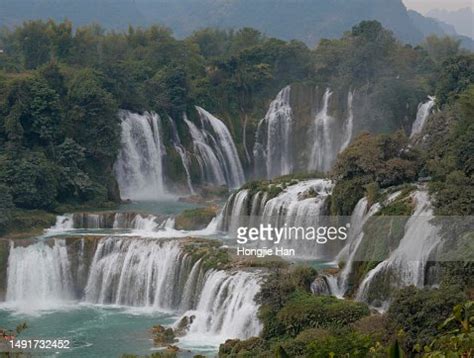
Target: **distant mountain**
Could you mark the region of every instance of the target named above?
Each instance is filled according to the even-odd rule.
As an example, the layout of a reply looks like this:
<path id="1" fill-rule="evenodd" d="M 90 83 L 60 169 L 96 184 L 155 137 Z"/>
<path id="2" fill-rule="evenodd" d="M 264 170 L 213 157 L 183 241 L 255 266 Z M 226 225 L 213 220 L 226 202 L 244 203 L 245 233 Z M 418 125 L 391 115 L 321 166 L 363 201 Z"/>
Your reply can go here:
<path id="1" fill-rule="evenodd" d="M 461 41 L 461 46 L 466 49 L 474 51 L 474 40 L 469 37 L 465 36 L 459 35 L 454 27 L 439 20 L 430 17 L 426 17 L 415 11 L 409 10 L 408 13 L 413 23 L 417 28 L 423 35 L 425 37 L 432 35 L 441 36 L 450 36 L 455 38 Z"/>
<path id="2" fill-rule="evenodd" d="M 60 21 L 67 18 L 77 26 L 95 22 L 108 29 L 124 30 L 130 24 L 136 26 L 147 26 L 157 23 L 170 27 L 178 37 L 184 37 L 198 29 L 206 27 L 232 28 L 253 27 L 268 35 L 287 40 L 294 39 L 302 40 L 310 46 L 316 45 L 321 38 L 337 38 L 356 24 L 363 20 L 378 20 L 387 28 L 393 31 L 401 41 L 415 44 L 421 42 L 428 32 L 440 35 L 456 33 L 451 27 L 406 10 L 401 0 L 1 0 L 0 5 L 0 25 L 12 26 L 29 19 L 46 19 L 50 18 Z"/>
<path id="3" fill-rule="evenodd" d="M 430 17 L 435 18 L 453 26 L 460 35 L 463 35 L 474 39 L 474 11 L 470 8 L 465 8 L 454 11 L 450 11 L 442 9 L 438 9 L 430 10 L 426 15 Z"/>

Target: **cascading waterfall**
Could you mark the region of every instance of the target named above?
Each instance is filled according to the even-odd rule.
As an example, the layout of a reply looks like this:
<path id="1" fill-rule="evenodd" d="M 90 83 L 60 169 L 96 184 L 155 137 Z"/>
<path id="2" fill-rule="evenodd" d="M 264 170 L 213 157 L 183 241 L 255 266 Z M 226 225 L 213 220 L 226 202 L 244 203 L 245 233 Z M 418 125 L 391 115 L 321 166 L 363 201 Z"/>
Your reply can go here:
<path id="1" fill-rule="evenodd" d="M 225 337 L 246 338 L 258 335 L 261 329 L 261 324 L 257 318 L 258 308 L 255 303 L 255 295 L 260 289 L 258 277 L 255 273 L 240 271 L 231 273 L 223 271 L 210 271 L 206 274 L 205 283 L 202 289 L 196 309 L 191 311 L 186 312 L 186 316 L 196 316 L 190 327 L 189 334 L 189 339 L 196 335 L 202 339 L 202 332 L 216 337 L 218 341 Z"/>
<path id="2" fill-rule="evenodd" d="M 356 298 L 371 303 L 372 299 L 369 297 L 372 291 L 376 290 L 377 295 L 382 302 L 378 304 L 385 309 L 388 305 L 388 298 L 390 293 L 377 289 L 377 283 L 389 284 L 389 290 L 398 287 L 412 285 L 423 287 L 425 283 L 427 262 L 441 240 L 437 227 L 430 222 L 434 217 L 428 194 L 423 191 L 416 191 L 412 196 L 416 203 L 415 211 L 405 225 L 405 233 L 398 246 L 390 255 L 387 259 L 382 262 L 369 272 L 360 285 Z"/>
<path id="3" fill-rule="evenodd" d="M 226 203 L 222 211 L 223 214 L 220 219 L 221 219 L 218 225 L 218 229 L 221 231 L 228 231 L 232 233 L 236 232 L 237 228 L 244 225 L 249 224 L 244 221 L 246 216 L 248 215 L 247 210 L 247 206 L 243 204 L 245 204 L 248 198 L 249 190 L 241 190 L 231 195 L 231 196 Z"/>
<path id="4" fill-rule="evenodd" d="M 265 177 L 270 179 L 279 176 L 291 173 L 293 169 L 292 162 L 292 145 L 291 141 L 292 131 L 292 110 L 290 106 L 290 99 L 291 87 L 287 86 L 280 91 L 275 99 L 271 104 L 265 116 L 259 123 L 257 133 L 257 138 L 254 148 L 254 152 L 256 171 L 263 165 L 266 169 Z"/>
<path id="5" fill-rule="evenodd" d="M 244 189 L 232 195 L 225 205 L 220 217 L 219 229 L 228 233 L 230 237 L 235 237 L 238 227 L 243 226 L 271 225 L 276 228 L 285 226 L 292 227 L 317 227 L 322 223 L 320 219 L 325 215 L 325 204 L 333 186 L 330 180 L 318 179 L 304 181 L 288 186 L 277 196 L 269 199 L 266 192 L 257 192 L 250 195 L 249 190 Z M 286 240 L 279 245 L 289 248 L 296 248 L 299 257 L 306 257 L 317 258 L 325 255 L 323 245 L 317 245 L 311 241 Z M 299 245 L 309 245 L 304 249 Z"/>
<path id="6" fill-rule="evenodd" d="M 266 202 L 263 212 L 263 216 L 267 222 L 269 222 L 276 226 L 282 225 L 308 227 L 306 226 L 317 224 L 317 218 L 323 214 L 322 210 L 327 196 L 331 193 L 333 185 L 330 181 L 323 179 L 316 179 L 301 182 L 287 187 L 282 193 Z"/>
<path id="7" fill-rule="evenodd" d="M 349 243 L 343 248 L 335 260 L 339 261 L 344 257 L 346 260 L 345 266 L 335 281 L 330 281 L 334 284 L 330 286 L 332 294 L 338 297 L 343 297 L 348 288 L 348 283 L 354 261 L 359 248 L 363 240 L 364 236 L 363 228 L 368 219 L 374 215 L 380 208 L 380 204 L 377 203 L 371 206 L 368 211 L 368 202 L 366 198 L 362 198 L 357 204 L 353 211 L 351 218 L 349 237 Z"/>
<path id="8" fill-rule="evenodd" d="M 315 118 L 313 129 L 311 132 L 311 142 L 314 142 L 311 152 L 311 156 L 308 169 L 311 171 L 321 171 L 325 172 L 329 170 L 335 155 L 332 145 L 331 138 L 331 127 L 333 124 L 334 119 L 328 114 L 329 105 L 329 101 L 333 93 L 332 93 L 328 87 L 323 97 L 323 104 L 322 108 Z"/>
<path id="9" fill-rule="evenodd" d="M 145 112 L 143 115 L 126 111 L 120 111 L 119 115 L 122 122 L 122 147 L 114 167 L 122 199 L 145 200 L 156 200 L 161 198 L 166 195 L 166 190 L 164 185 L 162 163 L 163 152 L 160 134 L 160 117 L 155 113 L 151 113 Z"/>
<path id="10" fill-rule="evenodd" d="M 353 104 L 355 91 L 349 91 L 347 95 L 347 108 L 342 112 L 346 113 L 345 119 L 332 117 L 329 113 L 329 105 L 333 94 L 328 87 L 322 98 L 321 105 L 316 115 L 311 114 L 315 106 L 311 102 L 307 104 L 311 109 L 310 113 L 314 118 L 309 130 L 301 130 L 299 121 L 304 121 L 306 117 L 300 117 L 301 113 L 291 108 L 292 87 L 287 86 L 281 90 L 271 103 L 265 117 L 260 121 L 258 126 L 253 150 L 254 158 L 254 176 L 258 178 L 265 178 L 269 179 L 299 171 L 318 171 L 325 172 L 329 170 L 336 159 L 337 153 L 343 151 L 350 143 L 354 134 L 354 115 Z M 306 148 L 300 146 L 300 142 L 306 142 Z M 299 147 L 302 153 L 297 153 L 295 148 Z M 306 133 L 304 138 L 300 138 L 302 133 Z"/>
<path id="11" fill-rule="evenodd" d="M 198 162 L 200 166 L 203 179 L 205 182 L 217 185 L 226 185 L 226 180 L 224 171 L 212 147 L 208 144 L 207 133 L 202 133 L 195 124 L 188 120 L 186 114 L 184 114 L 184 120 L 188 127 L 193 141 L 194 151 L 197 156 Z"/>
<path id="12" fill-rule="evenodd" d="M 74 224 L 73 215 L 71 214 L 66 214 L 64 215 L 60 215 L 56 217 L 56 220 L 55 225 L 48 229 L 47 232 L 53 233 L 56 232 L 68 231 L 73 229 L 74 228 Z"/>
<path id="13" fill-rule="evenodd" d="M 417 114 L 415 122 L 413 123 L 412 130 L 410 135 L 410 139 L 411 138 L 418 134 L 422 131 L 427 120 L 435 104 L 436 97 L 428 96 L 428 101 L 424 103 L 419 105 Z"/>
<path id="14" fill-rule="evenodd" d="M 228 187 L 235 188 L 239 187 L 244 183 L 245 178 L 242 166 L 232 137 L 227 127 L 222 121 L 200 107 L 196 107 L 200 117 L 205 138 L 207 137 L 210 143 L 214 144 L 214 149 L 217 157 L 222 164 Z M 206 129 L 209 127 L 216 136 Z"/>
<path id="15" fill-rule="evenodd" d="M 41 242 L 27 247 L 15 246 L 13 242 L 11 244 L 8 261 L 7 272 L 7 279 L 6 302 L 17 307 L 22 311 L 26 311 L 42 309 L 53 309 L 62 301 L 73 299 L 72 281 L 69 260 L 66 245 L 64 240 L 55 240 L 54 244 L 51 246 Z"/>
<path id="16" fill-rule="evenodd" d="M 202 260 L 195 261 L 192 256 L 183 251 L 180 240 L 164 240 L 116 237 L 105 237 L 98 240 L 92 261 L 78 256 L 75 268 L 69 259 L 72 255 L 85 255 L 83 238 L 77 246 L 78 251 L 69 252 L 65 240 L 57 239 L 48 243 L 38 242 L 25 247 L 15 247 L 12 242 L 8 262 L 6 299 L 8 303 L 29 310 L 40 308 L 54 309 L 63 302 L 71 300 L 80 300 L 91 304 L 120 305 L 195 316 L 189 332 L 191 338 L 204 336 L 219 342 L 229 338 L 246 338 L 259 334 L 261 326 L 257 318 L 258 307 L 254 299 L 260 288 L 261 273 L 254 271 L 235 271 L 209 270 L 204 267 Z M 78 271 L 84 271 L 87 281 L 83 290 L 77 288 L 78 282 L 73 281 L 79 276 L 72 273 Z"/>
<path id="17" fill-rule="evenodd" d="M 191 267 L 189 267 L 190 261 L 184 257 L 178 243 L 173 241 L 163 242 L 158 242 L 151 240 L 132 240 L 116 238 L 108 238 L 99 242 L 90 268 L 89 277 L 85 291 L 85 300 L 92 303 L 109 304 L 144 307 L 152 307 L 162 310 L 171 310 L 179 307 L 182 287 Z"/>
<path id="18" fill-rule="evenodd" d="M 45 231 L 50 236 L 53 234 L 70 231 L 76 229 L 90 229 L 94 230 L 105 229 L 118 229 L 116 230 L 131 229 L 149 231 L 155 231 L 165 223 L 167 218 L 165 216 L 161 217 L 156 216 L 131 212 L 99 212 L 95 213 L 76 213 L 57 216 L 55 225 Z"/>
<path id="19" fill-rule="evenodd" d="M 173 146 L 179 155 L 186 175 L 187 185 L 190 193 L 194 196 L 195 192 L 192 183 L 190 172 L 190 159 L 185 148 L 182 146 L 178 131 L 175 123 L 172 118 L 168 117 L 169 121 L 171 125 L 173 137 Z"/>

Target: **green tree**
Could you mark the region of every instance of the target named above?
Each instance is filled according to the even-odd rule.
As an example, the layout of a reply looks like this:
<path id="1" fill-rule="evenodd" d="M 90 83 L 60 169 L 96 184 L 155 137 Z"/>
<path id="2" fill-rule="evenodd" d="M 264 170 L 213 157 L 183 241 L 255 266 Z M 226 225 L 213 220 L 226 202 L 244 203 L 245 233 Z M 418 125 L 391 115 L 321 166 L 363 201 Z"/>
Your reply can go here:
<path id="1" fill-rule="evenodd" d="M 48 25 L 42 21 L 29 21 L 24 23 L 22 27 L 18 28 L 15 33 L 17 40 L 20 45 L 24 66 L 28 69 L 34 69 L 48 62 L 51 58 L 51 42 L 48 33 Z"/>

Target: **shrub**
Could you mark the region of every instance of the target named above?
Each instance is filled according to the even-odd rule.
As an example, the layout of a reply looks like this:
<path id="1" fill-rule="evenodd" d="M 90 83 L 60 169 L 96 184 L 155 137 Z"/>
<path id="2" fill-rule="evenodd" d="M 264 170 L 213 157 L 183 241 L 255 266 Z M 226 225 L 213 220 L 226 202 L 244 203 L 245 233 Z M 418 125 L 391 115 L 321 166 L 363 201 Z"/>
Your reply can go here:
<path id="1" fill-rule="evenodd" d="M 277 314 L 277 319 L 282 325 L 288 335 L 295 336 L 306 328 L 328 328 L 341 327 L 347 325 L 356 321 L 370 313 L 367 305 L 363 303 L 339 300 L 333 297 L 315 296 L 305 293 L 303 294 L 295 294 L 293 298 Z"/>
<path id="2" fill-rule="evenodd" d="M 403 289 L 396 295 L 387 313 L 388 323 L 389 328 L 393 333 L 403 329 L 404 334 L 404 338 L 401 344 L 404 351 L 412 352 L 416 344 L 423 346 L 431 343 L 438 333 L 437 327 L 451 314 L 452 307 L 465 301 L 466 297 L 459 286 L 451 286 L 438 289 L 418 289 L 412 286 Z"/>

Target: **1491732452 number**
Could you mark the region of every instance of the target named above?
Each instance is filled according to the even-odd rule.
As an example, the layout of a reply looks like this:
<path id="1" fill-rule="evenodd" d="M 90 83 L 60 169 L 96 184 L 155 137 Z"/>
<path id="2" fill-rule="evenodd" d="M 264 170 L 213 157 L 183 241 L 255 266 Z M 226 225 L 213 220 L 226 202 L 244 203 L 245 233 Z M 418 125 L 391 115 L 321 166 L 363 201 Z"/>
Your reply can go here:
<path id="1" fill-rule="evenodd" d="M 21 339 L 17 340 L 11 340 L 9 341 L 11 349 L 36 350 L 42 350 L 65 349 L 70 349 L 70 340 L 64 339 Z"/>

